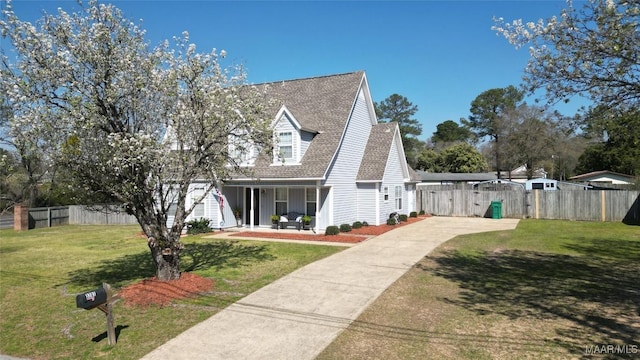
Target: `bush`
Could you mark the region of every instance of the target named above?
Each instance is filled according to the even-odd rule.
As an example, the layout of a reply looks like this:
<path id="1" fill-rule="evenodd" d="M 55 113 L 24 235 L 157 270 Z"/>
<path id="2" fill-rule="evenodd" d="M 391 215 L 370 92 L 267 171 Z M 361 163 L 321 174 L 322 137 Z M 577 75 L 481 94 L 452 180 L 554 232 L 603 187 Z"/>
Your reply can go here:
<path id="1" fill-rule="evenodd" d="M 417 212 L 413 211 L 410 213 L 410 217 L 415 218 L 417 218 L 418 214 Z"/>
<path id="2" fill-rule="evenodd" d="M 328 226 L 325 231 L 325 235 L 335 235 L 339 234 L 340 231 L 338 227 L 336 226 Z"/>
<path id="3" fill-rule="evenodd" d="M 358 229 L 362 227 L 363 225 L 363 223 L 359 221 L 357 221 L 353 223 L 352 228 L 354 229 Z"/>
<path id="4" fill-rule="evenodd" d="M 369 225 L 365 220 L 363 223 L 362 221 L 362 225 L 366 227 L 366 226 L 370 226 Z"/>
<path id="5" fill-rule="evenodd" d="M 351 225 L 347 224 L 341 224 L 340 227 L 340 232 L 350 232 L 352 229 Z"/>
<path id="6" fill-rule="evenodd" d="M 394 225 L 399 224 L 400 220 L 399 219 L 399 215 L 397 212 L 393 212 L 389 214 L 389 217 L 387 221 L 387 225 Z"/>
<path id="7" fill-rule="evenodd" d="M 399 216 L 399 220 L 402 222 L 407 222 L 408 220 L 408 218 L 406 214 L 400 214 Z"/>
<path id="8" fill-rule="evenodd" d="M 419 213 L 419 215 L 425 215 L 425 211 L 423 210 L 422 209 Z"/>
<path id="9" fill-rule="evenodd" d="M 198 234 L 204 233 L 208 233 L 212 231 L 212 228 L 209 226 L 210 220 L 206 218 L 201 218 L 199 219 L 195 219 L 190 221 L 186 223 L 187 225 L 187 234 L 193 235 Z"/>

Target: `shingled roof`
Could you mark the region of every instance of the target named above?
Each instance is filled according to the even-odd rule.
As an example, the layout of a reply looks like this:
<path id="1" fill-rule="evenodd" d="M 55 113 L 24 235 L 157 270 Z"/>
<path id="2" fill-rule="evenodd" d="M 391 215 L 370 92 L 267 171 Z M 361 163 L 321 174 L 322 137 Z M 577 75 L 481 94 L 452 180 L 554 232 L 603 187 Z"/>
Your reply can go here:
<path id="1" fill-rule="evenodd" d="M 313 129 L 316 134 L 305 153 L 299 164 L 294 165 L 272 166 L 272 156 L 261 156 L 257 158 L 253 170 L 253 176 L 262 179 L 286 179 L 291 178 L 302 179 L 306 178 L 313 179 L 323 178 L 337 150 L 364 76 L 363 71 L 349 73 L 261 84 L 256 86 L 268 85 L 268 96 L 275 100 L 272 111 L 273 117 L 284 104 L 303 129 Z M 237 176 L 234 180 L 243 180 Z"/>
<path id="2" fill-rule="evenodd" d="M 368 142 L 366 147 L 365 154 L 358 173 L 357 181 L 379 181 L 383 179 L 388 157 L 398 125 L 394 122 L 390 123 L 379 123 L 372 127 Z"/>

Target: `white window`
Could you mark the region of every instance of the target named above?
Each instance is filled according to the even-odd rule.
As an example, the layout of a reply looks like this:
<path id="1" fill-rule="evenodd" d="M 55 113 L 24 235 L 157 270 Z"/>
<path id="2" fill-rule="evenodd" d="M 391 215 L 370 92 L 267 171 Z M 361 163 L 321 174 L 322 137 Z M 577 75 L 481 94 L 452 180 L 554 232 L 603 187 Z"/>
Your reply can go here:
<path id="1" fill-rule="evenodd" d="M 314 188 L 306 188 L 306 215 L 313 216 L 315 216 L 316 211 L 317 207 L 316 193 L 316 189 Z"/>
<path id="2" fill-rule="evenodd" d="M 389 189 L 386 185 L 383 189 L 383 197 L 385 202 L 388 202 L 389 198 Z"/>
<path id="3" fill-rule="evenodd" d="M 395 189 L 395 206 L 396 210 L 401 210 L 402 208 L 402 187 L 400 186 L 396 186 Z"/>
<path id="4" fill-rule="evenodd" d="M 168 191 L 167 195 L 167 199 L 166 200 L 169 205 L 168 209 L 167 210 L 167 215 L 170 216 L 175 216 L 176 210 L 177 212 L 178 198 L 178 192 L 179 194 L 178 188 L 174 187 L 173 187 Z"/>
<path id="5" fill-rule="evenodd" d="M 275 213 L 278 215 L 282 215 L 287 213 L 288 211 L 288 189 L 286 188 L 276 188 L 275 191 Z"/>
<path id="6" fill-rule="evenodd" d="M 192 203 L 196 203 L 196 204 L 193 211 L 193 217 L 200 218 L 204 217 L 204 212 L 205 208 L 204 203 L 201 199 L 201 198 L 204 194 L 204 188 L 196 188 L 192 191 L 191 195 Z M 197 201 L 200 200 L 200 202 Z"/>
<path id="7" fill-rule="evenodd" d="M 278 154 L 281 159 L 289 159 L 287 160 L 293 159 L 293 137 L 291 132 L 280 132 L 278 135 L 278 147 L 279 151 Z"/>
<path id="8" fill-rule="evenodd" d="M 256 157 L 256 146 L 252 143 L 246 140 L 246 136 L 231 134 L 229 136 L 228 150 L 230 155 L 238 165 L 244 166 L 253 165 Z"/>

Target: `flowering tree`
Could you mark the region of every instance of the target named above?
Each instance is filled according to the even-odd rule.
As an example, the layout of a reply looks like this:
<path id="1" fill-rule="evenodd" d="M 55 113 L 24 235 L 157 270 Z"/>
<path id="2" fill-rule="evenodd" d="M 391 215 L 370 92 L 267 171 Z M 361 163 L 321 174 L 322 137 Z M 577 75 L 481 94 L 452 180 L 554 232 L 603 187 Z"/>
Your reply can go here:
<path id="1" fill-rule="evenodd" d="M 640 101 L 640 33 L 637 28 L 640 21 L 640 8 L 637 0 L 587 0 L 581 9 L 574 8 L 572 2 L 567 0 L 567 9 L 562 11 L 561 16 L 535 22 L 523 23 L 521 19 L 506 24 L 502 18 L 494 19 L 495 24 L 492 28 L 518 48 L 530 44 L 530 58 L 524 79 L 527 90 L 545 89 L 550 100 L 566 100 L 568 96 L 581 95 L 590 97 L 596 104 L 630 109 L 637 108 Z"/>
<path id="2" fill-rule="evenodd" d="M 57 15 L 46 15 L 35 24 L 19 20 L 8 2 L 0 27 L 3 36 L 10 39 L 15 49 L 15 62 L 3 53 L 0 86 L 9 109 L 8 121 L 14 134 L 27 129 L 31 135 L 50 150 L 52 158 L 63 166 L 82 190 L 122 204 L 137 219 L 148 239 L 148 244 L 157 268 L 157 277 L 163 281 L 180 277 L 181 232 L 187 216 L 219 183 L 241 168 L 229 151 L 230 147 L 240 152 L 246 147 L 268 148 L 271 142 L 264 91 L 246 85 L 246 76 L 241 68 L 224 69 L 218 64 L 225 51 L 199 54 L 185 32 L 171 48 L 168 42 L 150 49 L 143 30 L 126 19 L 117 7 L 91 1 L 79 11 L 71 14 L 60 10 Z M 191 207 L 185 207 L 190 185 L 195 180 L 207 180 L 209 184 Z M 175 210 L 175 219 L 171 227 L 167 227 L 167 219 Z"/>

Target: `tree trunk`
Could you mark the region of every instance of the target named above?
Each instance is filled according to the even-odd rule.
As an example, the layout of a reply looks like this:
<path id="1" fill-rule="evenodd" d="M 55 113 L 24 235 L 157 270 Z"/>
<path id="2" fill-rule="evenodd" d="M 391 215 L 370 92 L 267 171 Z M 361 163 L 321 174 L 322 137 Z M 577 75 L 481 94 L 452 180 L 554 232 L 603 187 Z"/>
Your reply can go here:
<path id="1" fill-rule="evenodd" d="M 148 245 L 150 249 L 152 257 L 156 266 L 156 276 L 158 280 L 163 281 L 175 280 L 179 279 L 181 274 L 180 269 L 180 254 L 184 246 L 178 241 L 158 241 L 152 237 L 148 237 Z"/>

